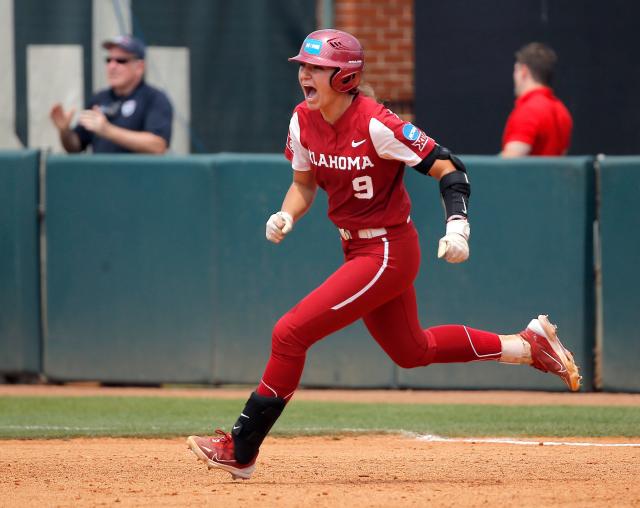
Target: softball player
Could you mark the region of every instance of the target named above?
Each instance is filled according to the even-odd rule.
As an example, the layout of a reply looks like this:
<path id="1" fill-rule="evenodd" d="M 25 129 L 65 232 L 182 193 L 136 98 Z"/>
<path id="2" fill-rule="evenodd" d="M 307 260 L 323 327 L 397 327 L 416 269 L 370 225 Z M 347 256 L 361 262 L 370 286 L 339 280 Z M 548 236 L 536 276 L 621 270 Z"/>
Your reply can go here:
<path id="1" fill-rule="evenodd" d="M 521 334 L 501 335 L 456 324 L 422 329 L 418 320 L 413 283 L 420 265 L 419 237 L 410 216 L 410 201 L 402 179 L 405 165 L 438 180 L 446 212 L 446 232 L 439 242 L 438 257 L 455 264 L 468 259 L 470 230 L 467 215 L 470 186 L 463 162 L 415 126 L 404 121 L 376 101 L 360 94 L 358 88 L 364 64 L 364 52 L 357 38 L 339 30 L 322 30 L 311 33 L 304 41 L 298 55 L 289 60 L 300 63 L 298 76 L 305 100 L 296 107 L 291 118 L 285 152 L 293 167 L 293 181 L 278 212 L 271 216 L 266 225 L 266 239 L 280 243 L 311 206 L 319 186 L 328 194 L 328 215 L 340 232 L 345 262 L 340 268 L 278 321 L 273 330 L 271 355 L 258 388 L 251 395 L 229 435 L 220 429 L 214 437 L 189 436 L 187 442 L 192 451 L 209 466 L 226 470 L 235 478 L 249 479 L 253 472 L 260 445 L 299 385 L 307 351 L 315 342 L 361 318 L 370 333 L 395 363 L 406 369 L 436 363 L 488 360 L 524 364 L 560 376 L 571 390 L 579 390 L 581 376 L 571 354 L 562 345 L 546 315 L 532 320 Z"/>

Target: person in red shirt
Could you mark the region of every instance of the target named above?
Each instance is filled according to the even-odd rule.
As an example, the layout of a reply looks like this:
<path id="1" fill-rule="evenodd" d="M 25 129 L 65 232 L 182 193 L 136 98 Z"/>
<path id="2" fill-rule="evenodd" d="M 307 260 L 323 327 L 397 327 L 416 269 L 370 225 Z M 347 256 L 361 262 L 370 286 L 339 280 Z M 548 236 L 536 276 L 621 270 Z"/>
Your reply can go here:
<path id="1" fill-rule="evenodd" d="M 215 436 L 189 436 L 187 446 L 211 468 L 223 469 L 236 478 L 249 479 L 254 470 L 260 445 L 294 393 L 301 378 L 308 349 L 319 340 L 361 318 L 373 337 L 394 362 L 405 369 L 440 363 L 490 360 L 529 365 L 561 377 L 571 390 L 579 390 L 580 376 L 571 354 L 562 345 L 546 315 L 532 320 L 521 334 L 501 335 L 460 325 L 447 325 L 422 329 L 418 319 L 414 284 L 420 264 L 419 237 L 410 216 L 410 200 L 402 178 L 406 165 L 438 181 L 446 213 L 446 234 L 439 240 L 438 257 L 455 264 L 467 260 L 470 229 L 468 221 L 469 182 L 463 162 L 420 129 L 358 91 L 365 56 L 357 38 L 339 30 L 322 30 L 311 33 L 304 41 L 298 55 L 290 59 L 300 64 L 298 76 L 305 100 L 295 107 L 289 126 L 285 155 L 293 167 L 293 180 L 280 209 L 266 223 L 266 239 L 280 243 L 312 205 L 319 186 L 328 194 L 328 215 L 340 234 L 345 261 L 342 266 L 280 319 L 273 329 L 271 354 L 260 383 L 247 402 L 230 434 L 218 429 Z"/>
<path id="2" fill-rule="evenodd" d="M 544 44 L 533 42 L 522 47 L 516 54 L 513 76 L 516 99 L 515 106 L 508 119 L 503 134 L 501 156 L 506 157 L 541 156 L 555 156 L 566 155 L 570 145 L 573 123 L 571 115 L 563 103 L 555 96 L 551 87 L 553 72 L 557 59 L 555 52 Z"/>

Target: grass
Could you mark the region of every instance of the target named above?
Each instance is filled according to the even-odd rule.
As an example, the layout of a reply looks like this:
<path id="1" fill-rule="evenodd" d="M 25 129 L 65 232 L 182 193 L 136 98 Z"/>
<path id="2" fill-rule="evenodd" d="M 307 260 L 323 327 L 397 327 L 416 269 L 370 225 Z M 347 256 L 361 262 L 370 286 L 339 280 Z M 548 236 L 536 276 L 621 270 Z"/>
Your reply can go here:
<path id="1" fill-rule="evenodd" d="M 457 436 L 516 436 L 577 437 L 613 436 L 640 437 L 640 407 L 556 406 L 537 406 L 386 404 L 293 401 L 273 429 L 273 435 L 322 435 L 352 432 L 411 432 L 452 437 Z M 17 397 L 0 397 L 0 439 L 15 439 L 89 437 L 172 437 L 211 432 L 218 426 L 228 431 L 243 407 L 244 400 L 184 399 L 169 397 Z"/>

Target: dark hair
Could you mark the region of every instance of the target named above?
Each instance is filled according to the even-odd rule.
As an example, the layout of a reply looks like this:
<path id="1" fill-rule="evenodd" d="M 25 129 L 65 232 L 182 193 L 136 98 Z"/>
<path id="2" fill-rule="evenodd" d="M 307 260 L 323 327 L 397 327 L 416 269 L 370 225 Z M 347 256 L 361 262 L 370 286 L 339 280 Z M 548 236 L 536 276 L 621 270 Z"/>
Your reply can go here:
<path id="1" fill-rule="evenodd" d="M 555 51 L 550 47 L 538 42 L 533 42 L 524 46 L 515 53 L 515 58 L 518 63 L 526 65 L 529 69 L 534 79 L 538 82 L 545 85 L 550 86 L 552 81 L 555 64 L 558 60 Z"/>

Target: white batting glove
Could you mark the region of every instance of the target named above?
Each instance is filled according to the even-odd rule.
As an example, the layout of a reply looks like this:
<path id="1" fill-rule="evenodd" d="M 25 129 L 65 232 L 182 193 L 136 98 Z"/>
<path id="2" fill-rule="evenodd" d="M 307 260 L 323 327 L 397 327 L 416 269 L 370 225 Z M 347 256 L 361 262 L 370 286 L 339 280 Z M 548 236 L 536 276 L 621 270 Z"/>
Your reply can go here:
<path id="1" fill-rule="evenodd" d="M 450 263 L 460 263 L 466 261 L 469 256 L 469 251 L 468 240 L 470 236 L 470 225 L 465 218 L 449 220 L 446 225 L 446 235 L 439 240 L 438 251 L 438 258 L 443 258 Z"/>
<path id="2" fill-rule="evenodd" d="M 270 217 L 266 224 L 266 239 L 277 244 L 281 242 L 284 238 L 293 228 L 293 219 L 291 215 L 284 211 L 280 211 L 270 216 Z"/>

